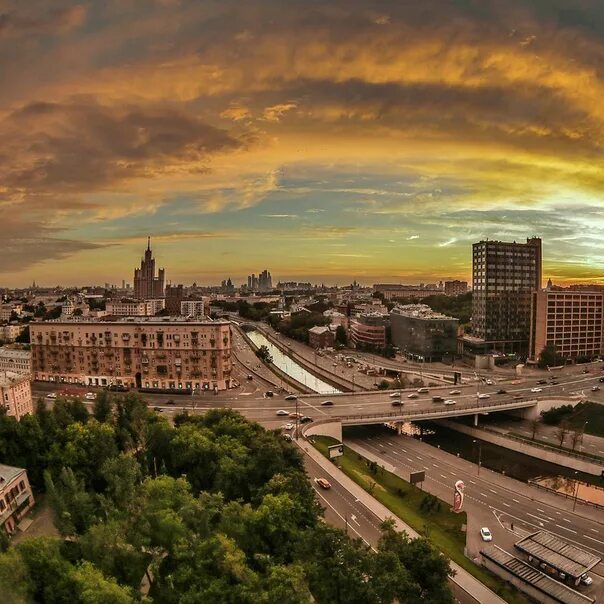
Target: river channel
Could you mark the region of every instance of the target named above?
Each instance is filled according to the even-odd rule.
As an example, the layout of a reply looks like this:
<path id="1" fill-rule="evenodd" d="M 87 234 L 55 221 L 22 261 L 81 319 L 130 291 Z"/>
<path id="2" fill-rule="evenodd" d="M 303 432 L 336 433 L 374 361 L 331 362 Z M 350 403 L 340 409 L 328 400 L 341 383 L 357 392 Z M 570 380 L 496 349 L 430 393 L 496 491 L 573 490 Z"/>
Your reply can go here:
<path id="1" fill-rule="evenodd" d="M 272 357 L 272 361 L 275 366 L 301 384 L 320 394 L 332 394 L 341 392 L 330 384 L 323 381 L 305 369 L 295 361 L 283 353 L 275 346 L 263 335 L 257 331 L 251 331 L 246 334 L 258 347 L 263 345 L 267 347 Z"/>

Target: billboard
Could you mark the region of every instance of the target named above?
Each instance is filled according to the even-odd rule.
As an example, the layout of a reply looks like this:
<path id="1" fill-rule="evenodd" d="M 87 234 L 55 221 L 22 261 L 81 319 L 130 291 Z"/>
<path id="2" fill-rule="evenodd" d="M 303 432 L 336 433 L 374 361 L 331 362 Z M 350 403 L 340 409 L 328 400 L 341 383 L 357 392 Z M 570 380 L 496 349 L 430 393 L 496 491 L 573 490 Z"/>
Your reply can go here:
<path id="1" fill-rule="evenodd" d="M 453 512 L 457 513 L 461 512 L 463 504 L 464 498 L 464 493 L 465 485 L 463 481 L 457 480 L 454 486 L 454 495 Z"/>
<path id="2" fill-rule="evenodd" d="M 421 471 L 411 472 L 410 475 L 410 482 L 413 486 L 414 485 L 418 483 L 422 483 L 425 479 L 425 471 Z"/>
<path id="3" fill-rule="evenodd" d="M 329 458 L 332 459 L 343 455 L 343 444 L 339 444 L 333 445 L 328 447 L 329 454 Z"/>

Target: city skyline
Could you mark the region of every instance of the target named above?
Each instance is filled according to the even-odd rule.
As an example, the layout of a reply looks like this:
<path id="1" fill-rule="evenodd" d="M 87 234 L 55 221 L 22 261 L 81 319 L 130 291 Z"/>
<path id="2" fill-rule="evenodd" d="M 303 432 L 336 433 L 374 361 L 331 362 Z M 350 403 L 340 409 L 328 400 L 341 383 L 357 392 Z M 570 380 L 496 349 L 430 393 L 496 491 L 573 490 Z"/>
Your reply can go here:
<path id="1" fill-rule="evenodd" d="M 264 0 L 246 6 L 230 1 L 215 4 L 172 1 L 114 3 L 58 1 L 54 2 L 8 0 L 0 13 L 0 131 L 4 142 L 0 157 L 0 206 L 4 215 L 0 248 L 0 284 L 9 288 L 30 283 L 78 285 L 132 280 L 123 260 L 137 259 L 149 233 L 171 283 L 217 283 L 230 276 L 237 285 L 261 267 L 269 267 L 275 279 L 334 283 L 431 282 L 446 278 L 471 279 L 471 244 L 486 238 L 511 241 L 539 235 L 544 241 L 544 275 L 561 284 L 604 280 L 604 256 L 598 247 L 604 237 L 601 65 L 604 54 L 604 5 L 593 0 L 576 5 L 566 0 L 464 3 L 432 2 L 429 6 L 382 2 L 280 3 Z"/>

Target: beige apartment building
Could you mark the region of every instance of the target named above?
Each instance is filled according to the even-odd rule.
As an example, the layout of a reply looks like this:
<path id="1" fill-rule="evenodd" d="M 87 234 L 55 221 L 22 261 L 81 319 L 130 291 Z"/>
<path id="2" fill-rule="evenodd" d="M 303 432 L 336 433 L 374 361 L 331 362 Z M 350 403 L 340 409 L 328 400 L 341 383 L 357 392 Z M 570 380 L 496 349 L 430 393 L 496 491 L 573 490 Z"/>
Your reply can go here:
<path id="1" fill-rule="evenodd" d="M 7 415 L 12 416 L 19 420 L 25 415 L 33 412 L 33 403 L 32 398 L 30 376 L 17 373 L 10 371 L 2 371 L 0 374 L 0 403 L 6 410 Z"/>
<path id="2" fill-rule="evenodd" d="M 568 359 L 575 359 L 579 357 L 596 357 L 603 353 L 603 339 L 604 293 L 595 291 L 555 290 L 544 290 L 532 293 L 530 341 L 530 358 L 537 361 L 541 352 L 548 345 L 555 345 L 557 353 Z"/>
<path id="3" fill-rule="evenodd" d="M 14 534 L 17 529 L 17 525 L 23 517 L 34 505 L 34 497 L 28 480 L 27 471 L 21 468 L 0 464 L 0 526 L 10 535 Z"/>
<path id="4" fill-rule="evenodd" d="M 31 372 L 31 351 L 6 347 L 0 347 L 0 372 L 5 371 L 11 371 L 16 373 L 29 375 Z"/>
<path id="5" fill-rule="evenodd" d="M 106 303 L 106 314 L 114 316 L 154 316 L 165 307 L 165 299 L 140 300 L 122 299 L 120 300 L 111 300 Z"/>
<path id="6" fill-rule="evenodd" d="M 230 388 L 232 367 L 230 322 L 226 321 L 199 320 L 167 316 L 163 317 L 135 317 L 101 320 L 58 320 L 30 324 L 33 376 L 35 380 L 98 386 L 123 385 L 134 388 L 151 388 L 165 390 L 224 390 Z"/>

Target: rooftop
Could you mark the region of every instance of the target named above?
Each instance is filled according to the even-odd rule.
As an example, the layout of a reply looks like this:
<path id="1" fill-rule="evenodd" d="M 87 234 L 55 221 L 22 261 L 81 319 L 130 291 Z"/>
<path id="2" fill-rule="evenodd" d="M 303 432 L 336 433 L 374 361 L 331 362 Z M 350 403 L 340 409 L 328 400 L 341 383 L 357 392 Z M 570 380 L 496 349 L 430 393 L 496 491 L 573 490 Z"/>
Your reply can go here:
<path id="1" fill-rule="evenodd" d="M 481 552 L 481 554 L 501 566 L 524 582 L 529 584 L 536 589 L 546 594 L 556 601 L 562 604 L 588 604 L 595 601 L 547 575 L 531 565 L 517 558 L 495 545 L 487 548 Z"/>
<path id="2" fill-rule="evenodd" d="M 538 531 L 522 539 L 515 544 L 516 548 L 527 554 L 535 557 L 557 570 L 575 578 L 577 578 L 595 566 L 601 561 L 601 557 L 589 553 L 545 531 Z"/>
<path id="3" fill-rule="evenodd" d="M 99 325 L 114 324 L 154 324 L 158 325 L 175 324 L 185 324 L 220 325 L 229 324 L 231 321 L 221 319 L 213 320 L 208 318 L 201 320 L 195 317 L 175 316 L 123 316 L 125 317 L 111 315 L 104 317 L 91 317 L 87 316 L 62 318 L 47 321 L 35 322 L 31 323 L 32 326 L 43 325 L 62 325 L 85 324 L 95 324 Z"/>
<path id="4" fill-rule="evenodd" d="M 12 386 L 15 384 L 18 384 L 24 381 L 29 381 L 29 376 L 11 371 L 0 371 L 0 388 L 4 388 Z"/>
<path id="5" fill-rule="evenodd" d="M 407 305 L 398 305 L 393 308 L 392 313 L 404 316 L 427 320 L 453 320 L 457 321 L 458 319 L 432 310 L 430 307 L 424 304 L 411 304 Z"/>
<path id="6" fill-rule="evenodd" d="M 0 491 L 9 483 L 22 472 L 26 470 L 21 468 L 0 464 Z"/>
<path id="7" fill-rule="evenodd" d="M 0 347 L 0 357 L 20 358 L 25 359 L 29 359 L 31 354 L 30 350 L 24 350 L 4 347 Z"/>

